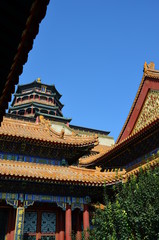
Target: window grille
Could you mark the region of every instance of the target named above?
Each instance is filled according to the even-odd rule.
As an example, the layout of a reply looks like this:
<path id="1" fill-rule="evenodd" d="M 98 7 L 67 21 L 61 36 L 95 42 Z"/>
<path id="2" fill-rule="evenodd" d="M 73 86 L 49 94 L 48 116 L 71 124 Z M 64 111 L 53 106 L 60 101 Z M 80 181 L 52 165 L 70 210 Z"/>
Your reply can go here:
<path id="1" fill-rule="evenodd" d="M 54 233 L 56 228 L 56 215 L 55 213 L 43 212 L 42 215 L 41 230 L 42 233 Z"/>
<path id="2" fill-rule="evenodd" d="M 24 233 L 36 233 L 37 219 L 37 213 L 35 212 L 27 212 L 25 213 L 24 226 Z M 27 240 L 31 240 L 30 238 Z"/>

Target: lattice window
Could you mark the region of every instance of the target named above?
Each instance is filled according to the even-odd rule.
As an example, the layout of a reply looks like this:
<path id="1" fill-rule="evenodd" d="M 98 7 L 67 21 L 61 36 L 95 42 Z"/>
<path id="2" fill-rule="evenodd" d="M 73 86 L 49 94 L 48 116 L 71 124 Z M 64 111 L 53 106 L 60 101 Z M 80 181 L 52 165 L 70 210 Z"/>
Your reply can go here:
<path id="1" fill-rule="evenodd" d="M 55 213 L 43 212 L 42 215 L 41 230 L 42 233 L 54 233 L 56 228 L 56 215 Z M 46 238 L 47 240 L 51 240 L 55 238 L 53 238 Z M 44 237 L 43 240 L 45 240 L 45 239 Z"/>
<path id="2" fill-rule="evenodd" d="M 24 233 L 36 233 L 37 219 L 37 213 L 35 212 L 27 212 L 25 213 L 24 226 Z M 27 239 L 31 239 L 33 238 L 29 238 Z"/>
<path id="3" fill-rule="evenodd" d="M 36 240 L 36 236 L 30 236 L 24 235 L 23 240 Z"/>
<path id="4" fill-rule="evenodd" d="M 55 240 L 55 236 L 43 236 L 42 235 L 41 240 Z"/>

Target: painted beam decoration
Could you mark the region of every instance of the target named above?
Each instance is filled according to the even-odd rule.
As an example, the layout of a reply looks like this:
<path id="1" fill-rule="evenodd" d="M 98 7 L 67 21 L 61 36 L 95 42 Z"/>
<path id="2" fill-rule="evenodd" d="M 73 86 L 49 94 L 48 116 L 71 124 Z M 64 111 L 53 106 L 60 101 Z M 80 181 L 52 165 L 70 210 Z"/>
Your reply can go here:
<path id="1" fill-rule="evenodd" d="M 55 203 L 64 210 L 66 210 L 66 204 L 68 204 L 70 205 L 72 210 L 76 209 L 74 208 L 79 208 L 82 212 L 83 210 L 83 205 L 91 202 L 91 200 L 89 196 L 79 198 L 75 197 L 58 196 L 42 195 L 29 194 L 25 194 L 19 193 L 21 194 L 15 193 L 17 194 L 11 193 L 0 193 L 0 199 L 5 200 L 6 200 L 6 203 L 11 205 L 16 208 L 18 205 L 18 201 L 22 201 L 20 202 L 23 203 L 23 207 L 26 208 L 31 205 L 33 205 L 34 202 L 42 202 Z"/>
<path id="2" fill-rule="evenodd" d="M 63 158 L 59 160 L 57 159 L 43 158 L 37 157 L 33 157 L 20 154 L 12 154 L 5 152 L 1 152 L 0 150 L 0 159 L 9 160 L 24 162 L 30 162 L 34 163 L 45 164 L 57 166 L 62 166 L 64 162 L 66 165 L 67 163 L 66 159 Z M 14 145 L 13 146 L 14 148 Z"/>
<path id="3" fill-rule="evenodd" d="M 139 163 L 145 160 L 146 162 L 149 158 L 154 156 L 154 157 L 159 154 L 159 148 L 157 148 L 152 151 L 140 157 L 129 163 L 125 166 L 125 169 L 127 169 L 133 166 L 134 165 Z"/>
<path id="4" fill-rule="evenodd" d="M 55 196 L 43 195 L 25 194 L 25 200 L 31 201 L 46 202 L 55 203 L 64 210 L 66 210 L 66 204 L 69 203 L 67 204 L 71 205 L 71 209 L 74 210 L 75 208 L 79 208 L 82 212 L 83 210 L 83 204 L 87 204 L 91 202 L 91 201 L 90 197 L 87 196 L 82 198 L 70 197 Z"/>

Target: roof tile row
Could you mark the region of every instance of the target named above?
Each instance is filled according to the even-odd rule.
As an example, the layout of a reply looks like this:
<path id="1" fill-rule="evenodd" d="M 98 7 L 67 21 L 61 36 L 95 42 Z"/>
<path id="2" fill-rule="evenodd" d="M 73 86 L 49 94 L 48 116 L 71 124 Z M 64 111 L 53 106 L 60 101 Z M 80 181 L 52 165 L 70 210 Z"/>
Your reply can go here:
<path id="1" fill-rule="evenodd" d="M 52 126 L 51 128 L 51 123 L 47 120 L 42 119 L 40 123 L 25 122 L 21 120 L 14 119 L 4 118 L 0 128 L 0 136 L 9 136 L 22 138 L 29 139 L 38 140 L 48 142 L 61 144 L 75 146 L 80 146 L 89 145 L 93 144 L 94 145 L 98 144 L 98 140 L 97 137 L 93 136 L 79 136 L 75 134 L 69 135 L 68 135 L 63 132 L 59 133 L 53 130 Z"/>
<path id="2" fill-rule="evenodd" d="M 73 166 L 66 167 L 62 166 L 54 166 L 32 163 L 22 162 L 18 162 L 11 160 L 1 160 L 0 158 L 0 175 L 3 176 L 19 178 L 24 178 L 29 179 L 27 178 L 42 180 L 58 182 L 69 182 L 70 184 L 73 182 L 78 184 L 82 184 L 83 183 L 86 185 L 98 185 L 111 184 L 115 182 L 121 181 L 125 173 L 125 170 L 117 172 L 101 172 L 96 170 L 81 168 Z"/>

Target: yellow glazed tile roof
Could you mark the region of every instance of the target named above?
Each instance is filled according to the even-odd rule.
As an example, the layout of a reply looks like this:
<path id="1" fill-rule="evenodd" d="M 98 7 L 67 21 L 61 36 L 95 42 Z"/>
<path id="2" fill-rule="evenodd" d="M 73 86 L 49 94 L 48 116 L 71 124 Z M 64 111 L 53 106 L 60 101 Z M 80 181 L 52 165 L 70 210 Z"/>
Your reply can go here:
<path id="1" fill-rule="evenodd" d="M 106 172 L 100 172 L 100 169 L 97 168 L 96 170 L 83 168 L 72 166 L 65 167 L 63 166 L 57 166 L 40 164 L 24 162 L 19 162 L 11 160 L 1 160 L 0 158 L 0 175 L 1 177 L 5 176 L 5 178 L 10 179 L 25 179 L 25 180 L 44 181 L 56 183 L 67 183 L 72 184 L 72 183 L 80 185 L 101 186 L 105 184 L 108 185 L 121 181 L 125 173 L 125 170 L 121 171 L 118 172 L 118 177 L 116 171 Z"/>
<path id="2" fill-rule="evenodd" d="M 82 156 L 84 157 L 79 158 L 79 164 L 82 165 L 88 164 L 96 160 L 102 156 L 111 149 L 113 148 L 109 146 L 100 145 L 95 146 L 91 151 L 91 154 L 86 156 Z"/>
<path id="3" fill-rule="evenodd" d="M 125 171 L 125 169 L 121 170 L 117 169 L 116 171 L 110 171 L 100 172 L 100 168 L 96 167 L 96 170 L 83 168 L 72 166 L 64 167 L 66 166 L 56 166 L 50 165 L 40 164 L 25 162 L 19 162 L 11 160 L 4 160 L 0 159 L 0 177 L 7 179 L 18 179 L 27 181 L 32 180 L 30 181 L 41 182 L 59 183 L 72 184 L 90 186 L 97 186 L 112 185 L 118 182 L 125 182 L 131 175 L 138 174 L 141 168 L 145 171 L 148 167 L 154 167 L 159 164 L 159 158 L 158 155 L 155 159 L 151 159 L 148 163 L 146 162 L 141 165 L 129 170 Z"/>
<path id="4" fill-rule="evenodd" d="M 154 119 L 153 119 L 147 123 L 147 125 L 142 127 L 139 129 L 135 131 L 130 135 L 129 136 L 118 143 L 114 144 L 112 147 L 108 147 L 106 148 L 100 145 L 97 146 L 99 151 L 99 153 L 95 155 L 91 155 L 84 158 L 85 157 L 81 157 L 79 160 L 79 165 L 81 166 L 85 166 L 93 164 L 98 163 L 99 160 L 106 158 L 109 154 L 113 152 L 119 148 L 126 146 L 126 143 L 131 140 L 138 137 L 138 136 L 143 134 L 148 128 L 150 128 L 155 125 L 159 126 L 159 116 L 155 116 Z M 94 150 L 96 148 L 95 146 Z"/>
<path id="5" fill-rule="evenodd" d="M 61 131 L 61 133 L 54 131 L 49 120 L 46 120 L 42 118 L 41 119 L 40 123 L 27 122 L 25 121 L 15 119 L 11 119 L 4 117 L 3 121 L 0 128 L 0 137 L 10 137 L 14 138 L 15 137 L 28 140 L 32 140 L 44 142 L 49 143 L 60 144 L 68 146 L 78 146 L 97 145 L 98 143 L 98 138 L 95 136 L 79 136 L 74 133 L 72 135 L 68 135 L 63 132 L 65 131 Z"/>

